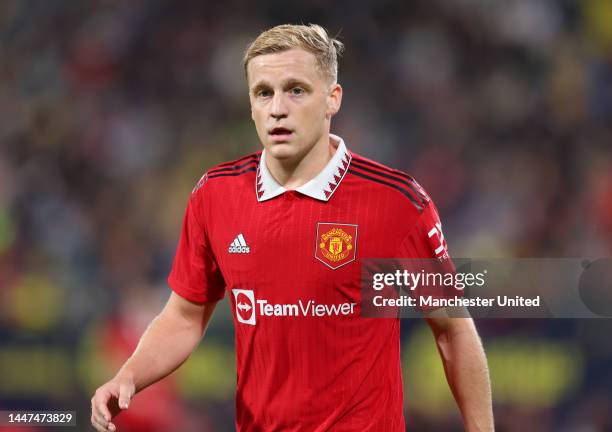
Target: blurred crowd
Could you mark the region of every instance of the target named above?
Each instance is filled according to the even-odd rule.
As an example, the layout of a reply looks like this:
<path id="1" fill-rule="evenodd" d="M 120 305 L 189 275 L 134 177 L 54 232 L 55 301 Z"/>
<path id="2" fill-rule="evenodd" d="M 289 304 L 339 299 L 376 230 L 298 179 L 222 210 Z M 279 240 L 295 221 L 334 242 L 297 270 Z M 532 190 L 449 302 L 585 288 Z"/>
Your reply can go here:
<path id="1" fill-rule="evenodd" d="M 166 282 L 189 192 L 206 169 L 260 148 L 251 120 L 241 59 L 244 48 L 261 31 L 279 23 L 320 23 L 347 45 L 338 77 L 345 90 L 343 107 L 331 126 L 353 151 L 413 174 L 433 198 L 440 210 L 451 255 L 458 257 L 599 257 L 612 255 L 612 2 L 605 0 L 466 0 L 250 1 L 6 0 L 0 2 L 0 371 L 11 379 L 0 379 L 0 408 L 75 409 L 81 430 L 87 430 L 89 399 L 94 388 L 110 377 L 130 353 L 149 320 L 158 312 L 169 294 Z M 612 330 L 612 321 L 603 320 L 484 320 L 478 324 L 490 356 L 499 431 L 612 431 L 612 346 L 604 339 Z M 233 329 L 227 303 L 216 313 L 209 335 L 185 370 L 139 395 L 141 408 L 123 414 L 125 431 L 228 430 L 233 426 Z M 443 376 L 431 340 L 422 339 L 420 322 L 402 323 L 408 424 L 416 431 L 461 431 L 461 423 L 442 380 L 439 389 L 431 384 Z M 415 367 L 433 379 L 419 385 Z M 518 368 L 532 380 L 512 379 Z"/>

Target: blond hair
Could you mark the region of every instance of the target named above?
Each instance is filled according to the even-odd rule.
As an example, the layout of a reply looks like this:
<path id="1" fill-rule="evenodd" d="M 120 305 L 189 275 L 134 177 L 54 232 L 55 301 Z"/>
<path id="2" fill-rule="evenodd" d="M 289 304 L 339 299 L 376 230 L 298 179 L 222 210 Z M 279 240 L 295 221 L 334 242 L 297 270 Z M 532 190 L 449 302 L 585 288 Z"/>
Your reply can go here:
<path id="1" fill-rule="evenodd" d="M 250 60 L 257 56 L 276 53 L 296 48 L 302 49 L 314 55 L 320 72 L 333 83 L 337 82 L 338 66 L 338 58 L 342 53 L 344 49 L 343 43 L 336 39 L 330 37 L 324 28 L 316 24 L 302 25 L 295 25 L 285 24 L 274 27 L 263 32 L 247 47 L 243 59 L 243 65 L 248 78 L 247 66 Z"/>

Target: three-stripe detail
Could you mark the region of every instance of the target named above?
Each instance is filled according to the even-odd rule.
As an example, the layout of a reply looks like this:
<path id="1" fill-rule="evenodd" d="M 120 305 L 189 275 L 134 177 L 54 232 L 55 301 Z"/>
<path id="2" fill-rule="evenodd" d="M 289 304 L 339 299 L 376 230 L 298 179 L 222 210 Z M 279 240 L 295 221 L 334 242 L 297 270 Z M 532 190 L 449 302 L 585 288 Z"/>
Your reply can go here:
<path id="1" fill-rule="evenodd" d="M 207 178 L 209 179 L 217 177 L 236 176 L 252 171 L 256 171 L 259 161 L 260 153 L 256 153 L 245 157 L 232 162 L 222 164 L 208 172 Z"/>
<path id="2" fill-rule="evenodd" d="M 409 199 L 419 212 L 423 211 L 430 199 L 420 185 L 410 176 L 400 171 L 389 168 L 354 155 L 353 154 L 352 162 L 348 172 L 364 179 L 382 184 L 397 190 Z"/>

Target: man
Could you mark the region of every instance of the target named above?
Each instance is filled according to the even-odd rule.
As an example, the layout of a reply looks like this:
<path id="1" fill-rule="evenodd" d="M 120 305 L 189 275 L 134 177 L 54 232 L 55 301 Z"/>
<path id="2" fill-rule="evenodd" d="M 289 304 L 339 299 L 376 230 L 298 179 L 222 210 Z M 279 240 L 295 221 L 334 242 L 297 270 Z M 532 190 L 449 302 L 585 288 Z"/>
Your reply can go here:
<path id="1" fill-rule="evenodd" d="M 217 302 L 228 292 L 234 313 L 237 357 L 236 429 L 243 431 L 404 431 L 398 319 L 360 318 L 360 260 L 369 257 L 437 258 L 451 266 L 446 250 L 433 247 L 427 233 L 440 222 L 433 202 L 411 177 L 351 153 L 341 138 L 330 134 L 330 121 L 340 108 L 343 88 L 337 83 L 337 56 L 343 45 L 318 26 L 282 25 L 262 33 L 247 49 L 244 60 L 252 117 L 264 151 L 210 169 L 196 185 L 189 200 L 179 244 L 169 281 L 173 291 L 165 308 L 144 333 L 134 353 L 113 379 L 98 389 L 92 399 L 92 424 L 99 430 L 116 430 L 110 418 L 128 406 L 134 394 L 172 372 L 182 364 L 200 341 Z M 485 355 L 471 319 L 449 319 L 442 308 L 428 313 L 426 318 L 435 336 L 449 383 L 469 431 L 493 431 L 491 397 Z"/>

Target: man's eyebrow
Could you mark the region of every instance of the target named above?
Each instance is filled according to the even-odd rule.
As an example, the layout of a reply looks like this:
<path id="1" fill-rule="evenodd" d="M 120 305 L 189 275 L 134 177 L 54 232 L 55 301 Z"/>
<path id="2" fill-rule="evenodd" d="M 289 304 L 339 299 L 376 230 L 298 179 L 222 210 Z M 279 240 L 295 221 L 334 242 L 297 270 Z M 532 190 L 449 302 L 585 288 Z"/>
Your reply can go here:
<path id="1" fill-rule="evenodd" d="M 299 79 L 294 78 L 290 78 L 283 83 L 283 88 L 289 87 L 300 86 L 309 89 L 311 88 L 311 85 L 306 82 Z"/>
<path id="2" fill-rule="evenodd" d="M 268 82 L 264 81 L 260 81 L 253 86 L 251 91 L 254 93 L 264 88 L 270 88 L 271 86 Z"/>

